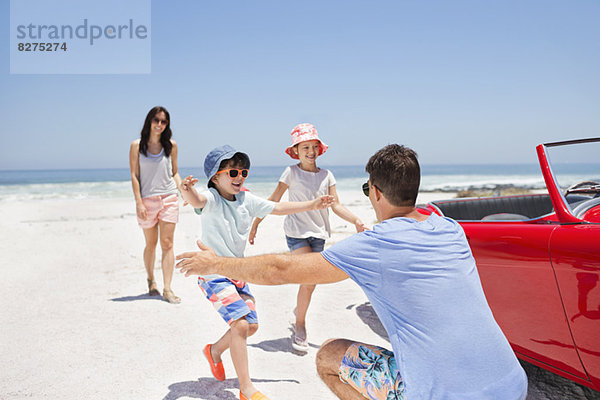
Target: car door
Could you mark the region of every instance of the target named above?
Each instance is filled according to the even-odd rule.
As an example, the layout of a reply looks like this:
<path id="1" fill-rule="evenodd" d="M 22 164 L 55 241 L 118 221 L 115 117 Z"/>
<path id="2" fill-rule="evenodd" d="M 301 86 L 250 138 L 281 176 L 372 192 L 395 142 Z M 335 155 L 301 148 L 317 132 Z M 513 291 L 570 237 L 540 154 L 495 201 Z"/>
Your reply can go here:
<path id="1" fill-rule="evenodd" d="M 595 386 L 600 386 L 600 237 L 600 224 L 579 224 L 577 225 L 563 225 L 556 229 L 551 236 L 550 245 L 551 261 L 553 265 L 566 312 L 567 322 L 570 326 L 578 353 L 583 363 L 591 381 L 595 381 Z"/>
<path id="2" fill-rule="evenodd" d="M 553 231 L 561 225 L 542 220 L 534 221 L 490 222 L 461 222 L 466 234 L 476 261 L 485 294 L 495 317 L 516 352 L 520 355 L 551 366 L 581 378 L 586 376 L 574 344 L 564 310 L 549 254 L 549 244 Z"/>

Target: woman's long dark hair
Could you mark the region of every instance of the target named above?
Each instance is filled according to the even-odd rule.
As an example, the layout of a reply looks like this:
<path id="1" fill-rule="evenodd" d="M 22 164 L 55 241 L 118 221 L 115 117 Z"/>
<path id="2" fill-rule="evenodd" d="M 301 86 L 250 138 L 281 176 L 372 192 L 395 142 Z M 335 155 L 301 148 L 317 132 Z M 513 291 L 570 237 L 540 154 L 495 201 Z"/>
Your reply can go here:
<path id="1" fill-rule="evenodd" d="M 167 121 L 167 125 L 161 134 L 160 141 L 164 151 L 165 156 L 170 156 L 172 148 L 172 144 L 170 140 L 172 136 L 172 132 L 170 126 L 170 114 L 163 106 L 156 106 L 149 111 L 146 117 L 141 133 L 141 137 L 139 147 L 139 151 L 145 156 L 147 156 L 148 142 L 150 137 L 150 133 L 152 120 L 158 113 L 163 112 L 165 113 Z"/>

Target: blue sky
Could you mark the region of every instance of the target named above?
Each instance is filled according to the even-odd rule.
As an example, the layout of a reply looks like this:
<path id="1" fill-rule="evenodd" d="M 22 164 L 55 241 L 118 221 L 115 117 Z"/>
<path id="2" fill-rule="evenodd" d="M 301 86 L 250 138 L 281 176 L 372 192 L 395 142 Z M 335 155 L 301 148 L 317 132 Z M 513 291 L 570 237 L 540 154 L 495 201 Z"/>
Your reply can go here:
<path id="1" fill-rule="evenodd" d="M 201 166 L 207 151 L 226 142 L 249 154 L 255 165 L 285 165 L 291 161 L 284 153 L 292 126 L 301 122 L 313 122 L 330 149 L 318 162 L 323 165 L 362 165 L 374 151 L 389 143 L 404 143 L 417 151 L 423 164 L 452 163 L 536 163 L 534 146 L 543 142 L 600 135 L 600 4 L 597 0 L 413 1 L 235 1 L 153 0 L 151 10 L 151 74 L 73 75 L 10 75 L 10 4 L 2 1 L 0 8 L 4 23 L 0 25 L 0 106 L 3 116 L 1 169 L 106 168 L 127 167 L 129 143 L 138 137 L 145 115 L 152 106 L 161 104 L 170 111 L 175 139 L 180 147 L 180 166 Z"/>

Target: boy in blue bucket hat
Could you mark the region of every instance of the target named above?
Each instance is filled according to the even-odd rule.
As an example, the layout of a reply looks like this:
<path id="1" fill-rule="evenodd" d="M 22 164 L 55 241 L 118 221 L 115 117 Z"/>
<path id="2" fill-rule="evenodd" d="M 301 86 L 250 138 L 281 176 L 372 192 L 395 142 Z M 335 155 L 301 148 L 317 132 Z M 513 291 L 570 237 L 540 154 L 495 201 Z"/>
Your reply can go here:
<path id="1" fill-rule="evenodd" d="M 196 191 L 193 187 L 198 180 L 189 175 L 182 182 L 182 198 L 193 207 L 202 220 L 202 242 L 212 247 L 220 256 L 233 257 L 243 257 L 253 218 L 264 218 L 267 214 L 284 215 L 330 207 L 334 200 L 332 196 L 322 196 L 312 201 L 296 202 L 274 202 L 260 198 L 243 189 L 243 185 L 249 174 L 250 160 L 247 154 L 237 151 L 229 145 L 223 145 L 212 150 L 205 158 L 204 171 L 208 180 L 208 189 L 200 192 Z M 223 352 L 229 349 L 238 378 L 240 390 L 240 399 L 260 400 L 269 399 L 255 388 L 250 378 L 248 367 L 246 339 L 258 330 L 258 321 L 254 303 L 254 298 L 246 282 L 233 280 L 217 274 L 199 276 L 198 283 L 207 298 L 229 326 L 227 332 L 217 341 L 204 347 L 203 352 L 210 365 L 213 376 L 220 381 L 226 379 L 221 357 Z"/>

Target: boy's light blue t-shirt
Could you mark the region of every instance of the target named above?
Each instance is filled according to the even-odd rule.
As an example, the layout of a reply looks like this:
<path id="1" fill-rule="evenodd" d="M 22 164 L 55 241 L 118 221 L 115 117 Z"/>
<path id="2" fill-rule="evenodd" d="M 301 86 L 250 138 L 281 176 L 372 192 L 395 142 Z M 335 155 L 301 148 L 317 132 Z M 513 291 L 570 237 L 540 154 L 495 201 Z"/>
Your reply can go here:
<path id="1" fill-rule="evenodd" d="M 462 228 L 453 220 L 431 215 L 424 222 L 406 218 L 394 218 L 376 225 L 373 229 L 352 236 L 332 246 L 322 253 L 325 259 L 348 274 L 364 291 L 388 333 L 399 370 L 405 384 L 406 398 L 411 400 L 426 399 L 449 399 L 472 400 L 498 399 L 507 400 L 525 399 L 527 391 L 527 378 L 508 342 L 494 319 L 483 292 L 476 266 Z"/>
<path id="2" fill-rule="evenodd" d="M 201 216 L 202 226 L 201 241 L 215 250 L 218 255 L 229 257 L 243 257 L 246 244 L 254 217 L 262 218 L 271 213 L 275 206 L 274 202 L 258 197 L 248 192 L 242 191 L 235 196 L 235 200 L 230 201 L 222 197 L 215 188 L 211 188 L 201 193 L 208 199 L 203 209 L 195 209 L 195 212 Z M 222 276 L 214 274 L 202 276 L 207 280 L 214 279 Z"/>

